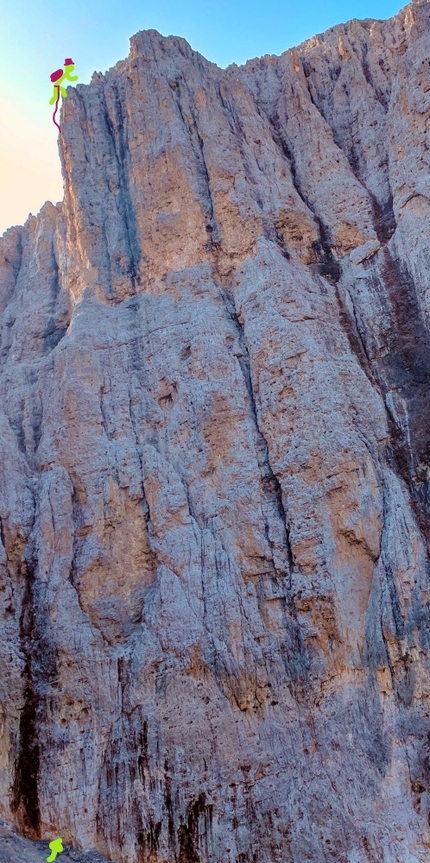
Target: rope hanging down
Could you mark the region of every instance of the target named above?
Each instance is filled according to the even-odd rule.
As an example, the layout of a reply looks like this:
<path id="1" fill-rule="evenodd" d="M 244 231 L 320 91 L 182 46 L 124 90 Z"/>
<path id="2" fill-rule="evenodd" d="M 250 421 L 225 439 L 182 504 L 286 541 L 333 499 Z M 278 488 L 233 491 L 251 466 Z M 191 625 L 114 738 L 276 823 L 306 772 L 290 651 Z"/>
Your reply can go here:
<path id="1" fill-rule="evenodd" d="M 52 119 L 53 119 L 54 124 L 58 127 L 60 134 L 61 132 L 61 128 L 56 121 L 55 117 L 57 112 L 59 100 L 60 98 L 60 87 L 56 85 L 55 89 L 57 90 L 57 98 L 55 106 L 55 108 Z"/>

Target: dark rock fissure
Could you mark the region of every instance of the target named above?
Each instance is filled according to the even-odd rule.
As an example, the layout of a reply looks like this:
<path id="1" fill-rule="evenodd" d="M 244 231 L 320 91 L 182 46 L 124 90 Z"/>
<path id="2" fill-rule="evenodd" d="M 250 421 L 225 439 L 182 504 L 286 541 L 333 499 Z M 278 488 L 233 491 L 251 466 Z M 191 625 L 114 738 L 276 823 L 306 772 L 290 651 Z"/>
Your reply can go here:
<path id="1" fill-rule="evenodd" d="M 339 319 L 343 329 L 348 339 L 352 351 L 373 387 L 379 387 L 373 373 L 370 360 L 367 352 L 365 343 L 360 333 L 355 312 L 355 306 L 351 300 L 352 312 L 352 316 L 345 301 L 343 292 L 337 283 L 335 288 L 339 311 Z"/>
<path id="2" fill-rule="evenodd" d="M 61 289 L 60 278 L 60 270 L 57 258 L 55 253 L 55 249 L 54 240 L 52 240 L 51 255 L 51 261 L 53 272 L 51 283 L 52 309 L 54 311 L 56 302 Z"/>
<path id="3" fill-rule="evenodd" d="M 23 424 L 23 418 L 24 406 L 21 402 L 20 409 L 22 414 L 14 420 L 10 420 L 10 425 L 12 429 L 15 434 L 20 452 L 27 456 L 27 452 L 24 429 Z"/>
<path id="4" fill-rule="evenodd" d="M 312 241 L 312 247 L 319 262 L 310 266 L 311 271 L 317 272 L 331 283 L 335 284 L 339 281 L 341 274 L 341 269 L 339 263 L 334 257 L 329 238 L 328 230 L 321 219 L 315 214 L 306 197 L 301 190 L 296 171 L 294 156 L 286 139 L 278 116 L 268 118 L 272 128 L 272 136 L 274 141 L 277 145 L 288 162 L 293 184 L 300 198 L 312 214 L 318 225 L 320 237 L 319 241 Z M 286 251 L 282 243 L 281 248 L 282 252 Z"/>
<path id="5" fill-rule="evenodd" d="M 178 863 L 200 863 L 201 858 L 200 851 L 203 836 L 206 847 L 205 859 L 208 855 L 208 845 L 211 844 L 212 832 L 213 804 L 206 804 L 206 795 L 202 792 L 195 801 L 189 804 L 187 808 L 186 823 L 180 824 L 177 831 L 179 847 Z"/>
<path id="6" fill-rule="evenodd" d="M 392 451 L 398 471 L 408 486 L 418 523 L 430 550 L 430 529 L 428 516 L 430 512 L 430 481 L 427 474 L 430 466 L 430 427 L 428 420 L 430 413 L 430 348 L 428 331 L 423 321 L 416 293 L 416 286 L 404 263 L 392 258 L 386 246 L 381 250 L 385 260 L 381 275 L 393 308 L 395 328 L 395 349 L 377 361 L 377 374 L 385 393 L 392 389 L 400 394 L 407 408 L 407 424 L 403 429 L 386 404 Z"/>
<path id="7" fill-rule="evenodd" d="M 112 256 L 109 247 L 105 224 L 104 220 L 100 229 L 100 235 L 103 243 L 105 264 L 102 270 L 103 274 L 103 282 L 106 298 L 110 301 L 115 300 L 112 278 Z"/>
<path id="8" fill-rule="evenodd" d="M 170 766 L 168 760 L 164 759 L 164 801 L 167 814 L 167 823 L 169 844 L 175 851 L 176 845 L 175 823 L 172 795 L 172 779 L 170 773 Z"/>
<path id="9" fill-rule="evenodd" d="M 213 249 L 216 251 L 220 249 L 221 237 L 215 216 L 211 191 L 210 186 L 210 179 L 204 152 L 204 142 L 199 132 L 197 118 L 191 107 L 191 100 L 190 98 L 189 108 L 193 122 L 191 127 L 187 121 L 181 103 L 181 84 L 179 80 L 175 89 L 175 102 L 181 117 L 183 123 L 189 134 L 193 148 L 201 168 L 204 184 L 206 194 L 205 195 L 206 217 L 207 221 L 206 228 L 208 235 L 207 250 Z M 189 89 L 187 94 L 191 95 Z"/>
<path id="10" fill-rule="evenodd" d="M 221 291 L 227 315 L 233 322 L 236 328 L 242 353 L 238 360 L 244 379 L 249 399 L 251 412 L 258 437 L 259 449 L 262 453 L 256 452 L 261 472 L 261 481 L 264 491 L 276 501 L 276 507 L 283 526 L 284 534 L 284 545 L 289 567 L 289 573 L 281 573 L 284 577 L 290 574 L 294 563 L 294 557 L 289 536 L 288 521 L 283 502 L 282 491 L 279 481 L 274 473 L 270 463 L 268 443 L 261 430 L 259 424 L 256 403 L 252 385 L 251 366 L 249 354 L 245 339 L 243 326 L 239 320 L 236 310 L 233 295 L 225 289 Z M 267 538 L 270 544 L 270 540 L 266 531 Z"/>
<path id="11" fill-rule="evenodd" d="M 320 218 L 314 214 L 313 215 L 319 227 L 320 241 L 313 241 L 312 247 L 320 260 L 318 265 L 319 274 L 326 279 L 332 284 L 337 284 L 341 275 L 341 268 L 339 262 L 334 258 L 330 242 L 328 230 Z"/>
<path id="12" fill-rule="evenodd" d="M 389 436 L 388 458 L 394 469 L 408 485 L 416 518 L 430 552 L 430 529 L 427 518 L 430 511 L 430 481 L 427 474 L 430 464 L 430 428 L 427 419 L 430 414 L 430 348 L 427 329 L 423 321 L 414 282 L 404 263 L 392 257 L 386 243 L 395 228 L 394 218 L 390 202 L 382 209 L 374 199 L 373 204 L 378 222 L 379 240 L 385 242 L 378 254 L 384 256 L 380 278 L 391 302 L 394 316 L 393 336 L 390 348 L 386 354 L 372 359 L 367 350 L 365 337 L 360 331 L 352 298 L 354 320 L 348 310 L 341 291 L 336 289 L 341 323 L 354 353 L 372 385 L 377 387 L 385 402 Z M 386 400 L 389 391 L 399 392 L 407 407 L 406 421 L 402 427 Z M 371 277 L 375 291 L 381 289 L 379 278 L 375 272 Z"/>
<path id="13" fill-rule="evenodd" d="M 111 425 L 105 406 L 105 387 L 103 383 L 100 388 L 99 397 L 100 403 L 101 423 L 105 434 L 109 441 L 115 440 L 115 436 L 111 429 Z"/>
<path id="14" fill-rule="evenodd" d="M 152 568 L 155 574 L 158 565 L 157 554 L 153 548 L 153 544 L 151 540 L 152 535 L 151 518 L 149 504 L 145 493 L 144 480 L 144 469 L 143 458 L 141 450 L 137 421 L 134 414 L 130 391 L 128 393 L 128 405 L 131 424 L 133 430 L 135 441 L 136 451 L 140 465 L 141 489 L 142 496 L 141 505 L 145 521 Z"/>
<path id="15" fill-rule="evenodd" d="M 113 87 L 113 91 L 116 116 L 116 128 L 115 130 L 104 98 L 104 115 L 117 165 L 120 191 L 117 197 L 116 203 L 118 210 L 123 217 L 128 241 L 129 262 L 127 273 L 131 281 L 133 289 L 141 285 L 141 278 L 139 272 L 139 268 L 142 261 L 142 255 L 139 242 L 135 215 L 129 183 L 129 174 L 126 168 L 126 162 L 128 151 L 125 139 L 125 126 L 121 103 L 117 89 Z M 118 141 L 118 151 L 115 145 Z"/>
<path id="16" fill-rule="evenodd" d="M 280 150 L 283 156 L 287 160 L 293 185 L 297 192 L 300 198 L 309 210 L 312 212 L 312 208 L 310 207 L 308 202 L 301 190 L 297 175 L 294 156 L 290 145 L 287 141 L 278 114 L 271 117 L 268 117 L 271 128 L 273 140 Z"/>
<path id="17" fill-rule="evenodd" d="M 38 787 L 40 763 L 40 751 L 38 733 L 41 703 L 40 694 L 37 689 L 33 653 L 33 640 L 35 636 L 35 621 L 34 598 L 35 564 L 23 563 L 22 568 L 22 575 L 25 579 L 25 587 L 20 620 L 20 637 L 21 649 L 25 657 L 25 663 L 23 672 L 24 686 L 24 704 L 20 714 L 18 752 L 13 791 L 13 800 L 12 809 L 15 813 L 24 836 L 34 839 L 40 838 L 40 812 Z"/>
<path id="18" fill-rule="evenodd" d="M 17 248 L 18 254 L 16 258 L 13 262 L 13 266 L 14 288 L 19 276 L 22 264 L 23 254 L 23 244 L 24 228 L 21 226 L 19 226 L 19 235 L 18 239 Z"/>
<path id="19" fill-rule="evenodd" d="M 60 325 L 52 316 L 48 321 L 44 330 L 41 335 L 43 342 L 43 347 L 45 352 L 48 352 L 54 349 L 64 337 L 67 333 L 68 325 Z"/>
<path id="20" fill-rule="evenodd" d="M 373 225 L 379 241 L 383 246 L 390 240 L 396 229 L 396 222 L 393 207 L 393 199 L 391 191 L 388 199 L 381 205 L 372 191 L 367 189 L 373 212 Z"/>

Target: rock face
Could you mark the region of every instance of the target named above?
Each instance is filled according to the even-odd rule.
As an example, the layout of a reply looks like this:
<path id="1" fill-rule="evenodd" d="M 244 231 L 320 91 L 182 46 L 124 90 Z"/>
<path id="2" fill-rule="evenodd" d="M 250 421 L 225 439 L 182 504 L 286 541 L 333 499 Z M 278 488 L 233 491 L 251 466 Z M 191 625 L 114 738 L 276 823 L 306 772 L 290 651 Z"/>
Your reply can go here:
<path id="1" fill-rule="evenodd" d="M 6 232 L 0 242 L 1 366 L 0 376 L 1 660 L 0 816 L 28 840 L 45 840 L 60 836 L 78 851 L 91 848 L 117 863 L 412 863 L 430 859 L 430 286 L 430 4 L 417 0 L 388 21 L 352 20 L 285 52 L 221 70 L 193 51 L 185 41 L 146 30 L 131 38 L 131 55 L 87 86 L 70 87 L 63 108 L 59 145 L 65 186 L 64 201 Z"/>
<path id="2" fill-rule="evenodd" d="M 4 823 L 0 821 L 0 863 L 46 863 L 47 858 L 52 854 L 48 841 L 34 842 L 19 836 L 7 827 Z M 64 845 L 64 851 L 56 857 L 57 863 L 108 863 L 107 859 L 98 853 L 91 850 L 79 851 L 69 846 Z"/>

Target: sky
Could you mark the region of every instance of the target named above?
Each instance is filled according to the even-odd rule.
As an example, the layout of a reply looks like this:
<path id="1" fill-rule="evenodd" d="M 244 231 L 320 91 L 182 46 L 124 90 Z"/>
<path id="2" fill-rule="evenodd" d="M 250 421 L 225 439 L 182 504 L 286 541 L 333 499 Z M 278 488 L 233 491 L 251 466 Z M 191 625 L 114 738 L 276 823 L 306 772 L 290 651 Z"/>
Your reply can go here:
<path id="1" fill-rule="evenodd" d="M 196 51 L 223 68 L 234 62 L 240 65 L 255 57 L 282 52 L 335 25 L 356 18 L 388 19 L 407 4 L 401 0 L 323 0 L 186 0 L 93 0 L 0 0 L 0 237 L 11 225 L 24 224 L 30 213 L 36 215 L 47 200 L 57 203 L 64 197 L 58 147 L 58 131 L 52 120 L 53 107 L 48 104 L 52 94 L 51 73 L 62 67 L 66 56 L 73 59 L 79 84 L 89 84 L 94 71 L 103 73 L 129 55 L 129 38 L 141 29 L 156 29 L 164 36 L 173 35 L 184 37 Z"/>

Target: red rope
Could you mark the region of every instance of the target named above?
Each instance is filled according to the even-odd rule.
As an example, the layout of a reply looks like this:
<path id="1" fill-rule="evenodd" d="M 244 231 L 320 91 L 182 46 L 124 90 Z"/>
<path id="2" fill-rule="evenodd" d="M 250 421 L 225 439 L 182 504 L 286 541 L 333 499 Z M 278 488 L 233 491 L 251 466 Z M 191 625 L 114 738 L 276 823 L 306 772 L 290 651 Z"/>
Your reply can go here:
<path id="1" fill-rule="evenodd" d="M 61 132 L 61 128 L 58 124 L 55 119 L 56 111 L 57 113 L 58 104 L 60 96 L 60 88 L 57 84 L 55 86 L 57 90 L 57 99 L 55 104 L 55 108 L 52 119 L 53 119 L 54 124 L 58 127 L 60 134 Z"/>

